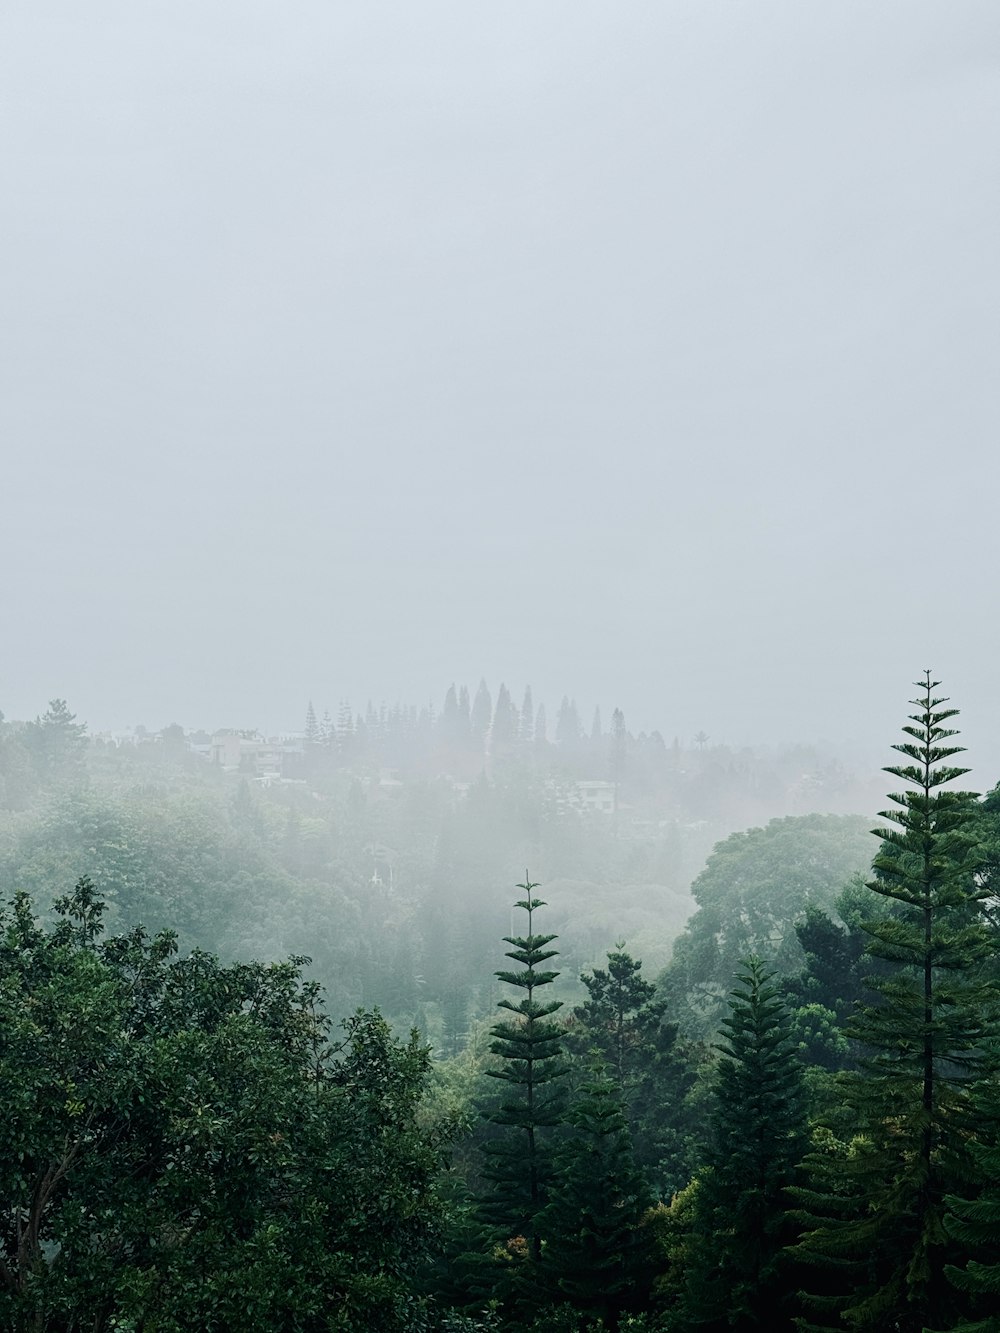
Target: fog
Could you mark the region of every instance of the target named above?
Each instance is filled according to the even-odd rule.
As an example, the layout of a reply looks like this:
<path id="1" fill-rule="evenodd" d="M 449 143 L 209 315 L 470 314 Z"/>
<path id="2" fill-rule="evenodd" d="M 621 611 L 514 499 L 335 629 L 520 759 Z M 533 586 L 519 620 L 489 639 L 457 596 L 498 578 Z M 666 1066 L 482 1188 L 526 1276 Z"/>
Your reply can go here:
<path id="1" fill-rule="evenodd" d="M 958 704 L 981 788 L 1000 777 L 1000 724 L 992 698 L 998 632 L 989 591 L 995 544 L 1000 178 L 995 168 L 1000 15 L 994 3 L 519 4 L 121 3 L 7 2 L 0 17 L 2 228 L 3 649 L 0 704 L 8 717 L 32 717 L 59 695 L 97 730 L 143 723 L 300 729 L 307 701 L 439 703 L 450 680 L 530 685 L 552 712 L 563 694 L 625 711 L 631 728 L 731 744 L 830 740 L 884 755 L 921 668 L 933 666 Z"/>

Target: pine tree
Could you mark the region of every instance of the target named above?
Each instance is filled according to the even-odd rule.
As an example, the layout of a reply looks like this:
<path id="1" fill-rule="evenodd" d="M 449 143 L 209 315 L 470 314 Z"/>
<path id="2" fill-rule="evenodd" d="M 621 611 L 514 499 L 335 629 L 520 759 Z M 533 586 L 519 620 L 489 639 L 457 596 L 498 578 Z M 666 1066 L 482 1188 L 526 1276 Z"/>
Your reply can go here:
<path id="1" fill-rule="evenodd" d="M 614 786 L 614 811 L 617 816 L 619 806 L 620 789 L 625 767 L 628 737 L 624 715 L 620 708 L 616 708 L 612 714 L 610 760 L 611 773 Z"/>
<path id="2" fill-rule="evenodd" d="M 545 1256 L 547 1286 L 556 1299 L 568 1300 L 588 1321 L 598 1319 L 609 1333 L 618 1329 L 621 1311 L 640 1305 L 651 1276 L 653 1261 L 650 1238 L 640 1224 L 652 1201 L 635 1161 L 620 1090 L 598 1057 L 568 1116 L 573 1132 L 557 1151 L 551 1199 L 541 1221 L 547 1237 Z"/>
<path id="3" fill-rule="evenodd" d="M 484 1204 L 484 1215 L 499 1228 L 504 1238 L 524 1237 L 531 1260 L 540 1260 L 542 1239 L 538 1216 L 545 1205 L 552 1168 L 547 1133 L 562 1121 L 564 1100 L 560 1082 L 567 1069 L 562 1057 L 561 1028 L 551 1017 L 563 1006 L 560 1000 L 538 1001 L 536 991 L 552 983 L 560 973 L 542 967 L 559 952 L 548 947 L 557 936 L 534 933 L 533 915 L 545 902 L 532 896 L 537 886 L 527 877 L 518 887 L 526 895 L 514 904 L 527 913 L 527 935 L 503 937 L 511 947 L 504 955 L 519 965 L 518 971 L 501 970 L 494 975 L 521 994 L 518 1000 L 501 999 L 497 1006 L 511 1016 L 493 1026 L 491 1050 L 501 1063 L 486 1073 L 504 1084 L 500 1105 L 486 1117 L 505 1132 L 483 1145 L 487 1160 L 482 1172 L 492 1184 L 492 1195 Z"/>
<path id="4" fill-rule="evenodd" d="M 965 1263 L 946 1266 L 946 1276 L 955 1287 L 966 1294 L 968 1321 L 953 1326 L 949 1333 L 1000 1333 L 1000 1255 L 1000 1097 L 995 1084 L 981 1089 L 977 1100 L 983 1140 L 969 1145 L 979 1179 L 985 1185 L 977 1197 L 963 1199 L 953 1196 L 946 1199 L 949 1210 L 945 1223 L 947 1232 L 957 1243 L 965 1257 Z"/>
<path id="5" fill-rule="evenodd" d="M 510 756 L 516 746 L 518 733 L 518 714 L 506 685 L 501 683 L 498 693 L 490 735 L 490 755 L 496 761 L 502 761 Z"/>
<path id="6" fill-rule="evenodd" d="M 317 742 L 319 735 L 319 730 L 315 710 L 312 700 L 309 700 L 307 710 L 305 724 L 305 740 L 308 745 L 312 745 Z"/>
<path id="7" fill-rule="evenodd" d="M 596 706 L 593 716 L 590 737 L 591 744 L 595 749 L 599 747 L 603 736 L 600 706 Z"/>
<path id="8" fill-rule="evenodd" d="M 471 734 L 479 751 L 483 751 L 492 716 L 492 700 L 490 692 L 484 679 L 481 678 L 471 710 L 470 723 Z"/>
<path id="9" fill-rule="evenodd" d="M 531 686 L 527 684 L 525 691 L 520 712 L 520 720 L 519 739 L 523 747 L 529 747 L 532 741 L 535 716 Z"/>
<path id="10" fill-rule="evenodd" d="M 77 723 L 75 714 L 71 713 L 65 700 L 56 698 L 50 701 L 47 711 L 24 728 L 24 741 L 32 760 L 42 778 L 69 776 L 77 773 L 83 763 L 87 746 L 86 723 Z"/>
<path id="11" fill-rule="evenodd" d="M 534 730 L 534 742 L 537 749 L 543 749 L 547 744 L 547 721 L 546 712 L 544 704 L 540 704 L 537 711 Z"/>
<path id="12" fill-rule="evenodd" d="M 664 1020 L 666 1004 L 656 998 L 656 986 L 642 978 L 640 961 L 632 958 L 619 942 L 607 955 L 607 967 L 582 973 L 581 980 L 588 992 L 588 1000 L 575 1008 L 567 1042 L 577 1052 L 598 1051 L 622 1096 L 635 1156 L 651 1185 L 665 1199 L 689 1181 L 698 1139 L 696 1115 L 685 1102 L 695 1080 L 696 1066 L 687 1048 L 678 1041 L 678 1026 Z"/>
<path id="13" fill-rule="evenodd" d="M 458 713 L 458 701 L 455 684 L 453 682 L 447 690 L 441 715 L 438 720 L 439 727 L 449 741 L 454 740 Z"/>
<path id="14" fill-rule="evenodd" d="M 983 900 L 989 890 L 978 882 L 974 793 L 942 789 L 969 770 L 946 763 L 963 748 L 947 742 L 958 733 L 944 725 L 958 710 L 946 708 L 928 671 L 904 732 L 909 739 L 893 747 L 911 762 L 885 769 L 911 788 L 889 796 L 896 808 L 882 813 L 892 826 L 874 831 L 881 841 L 868 889 L 890 902 L 891 912 L 866 922 L 869 956 L 883 964 L 882 974 L 867 979 L 874 996 L 847 1030 L 863 1047 L 860 1073 L 842 1075 L 841 1092 L 848 1123 L 840 1127 L 842 1148 L 812 1153 L 813 1188 L 801 1195 L 806 1233 L 795 1252 L 829 1270 L 810 1304 L 871 1333 L 890 1326 L 906 1331 L 947 1323 L 958 1312 L 955 1294 L 945 1280 L 944 1267 L 952 1257 L 943 1224 L 946 1192 L 956 1192 L 975 1172 L 968 1145 L 977 1130 L 972 1100 L 978 1083 L 997 1067 L 988 1045 L 996 1029 L 998 996 L 986 970 L 992 944 L 983 917 Z M 844 1274 L 840 1285 L 829 1276 L 832 1265 Z"/>
<path id="15" fill-rule="evenodd" d="M 463 749 L 468 747 L 471 730 L 471 709 L 469 693 L 467 686 L 462 685 L 459 692 L 457 717 L 456 724 L 458 740 Z"/>
<path id="16" fill-rule="evenodd" d="M 354 724 L 351 706 L 348 701 L 342 700 L 339 707 L 336 728 L 337 742 L 342 752 L 349 752 L 354 730 Z"/>
<path id="17" fill-rule="evenodd" d="M 329 709 L 325 709 L 319 725 L 318 736 L 318 743 L 328 750 L 335 748 L 337 743 L 337 732 Z"/>
<path id="18" fill-rule="evenodd" d="M 563 750 L 575 750 L 579 745 L 581 733 L 581 728 L 578 711 L 575 700 L 570 700 L 567 696 L 563 696 L 557 717 L 555 739 Z"/>
<path id="19" fill-rule="evenodd" d="M 606 1061 L 620 1091 L 624 1096 L 637 1079 L 666 1007 L 664 1002 L 655 1000 L 656 987 L 641 976 L 641 961 L 635 960 L 626 952 L 621 941 L 607 955 L 608 968 L 581 973 L 581 981 L 589 993 L 587 1000 L 572 1011 L 575 1022 L 574 1037 L 576 1045 L 597 1049 Z"/>
<path id="20" fill-rule="evenodd" d="M 806 1111 L 801 1066 L 794 1052 L 787 1011 L 770 972 L 758 958 L 748 959 L 729 1004 L 716 1081 L 704 1173 L 699 1182 L 695 1226 L 697 1241 L 686 1297 L 691 1324 L 699 1328 L 773 1331 L 791 1326 L 779 1270 L 781 1251 L 790 1239 L 788 1186 L 792 1185 L 805 1144 Z"/>

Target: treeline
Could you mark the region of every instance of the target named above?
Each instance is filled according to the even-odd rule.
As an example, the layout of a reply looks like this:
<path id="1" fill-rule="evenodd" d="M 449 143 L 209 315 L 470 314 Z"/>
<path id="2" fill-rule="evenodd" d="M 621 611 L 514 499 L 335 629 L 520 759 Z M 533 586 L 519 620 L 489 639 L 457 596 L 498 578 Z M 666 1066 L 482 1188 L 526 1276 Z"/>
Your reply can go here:
<path id="1" fill-rule="evenodd" d="M 179 954 L 175 935 L 135 928 L 103 940 L 104 905 L 85 878 L 42 924 L 23 893 L 6 908 L 0 940 L 0 1205 L 3 1209 L 0 1315 L 15 1330 L 394 1330 L 681 1333 L 752 1329 L 996 1333 L 1000 1284 L 1000 977 L 996 915 L 1000 791 L 983 801 L 960 789 L 950 710 L 928 676 L 909 721 L 870 879 L 848 883 L 832 905 L 821 877 L 807 878 L 829 826 L 790 819 L 723 843 L 701 876 L 698 910 L 658 985 L 620 943 L 568 993 L 547 906 L 527 877 L 503 935 L 508 966 L 489 964 L 501 1008 L 496 1022 L 472 1023 L 457 1055 L 432 1063 L 420 1033 L 400 1044 L 376 1012 L 360 1010 L 335 1032 L 299 957 L 283 964 L 223 963 L 200 950 Z M 775 886 L 776 857 L 801 832 L 798 871 Z"/>
<path id="2" fill-rule="evenodd" d="M 579 799 L 575 782 L 608 783 L 623 823 L 639 820 L 709 821 L 715 830 L 744 827 L 782 813 L 849 812 L 869 807 L 873 797 L 869 780 L 847 770 L 839 760 L 809 745 L 731 747 L 703 733 L 666 743 L 660 731 L 633 731 L 617 707 L 605 722 L 598 707 L 585 725 L 574 700 L 564 697 L 553 719 L 547 721 L 545 705 L 534 706 L 529 686 L 519 708 L 503 683 L 494 697 L 483 680 L 471 700 L 468 688 L 449 686 L 441 708 L 369 704 L 363 714 L 342 703 L 335 718 L 308 705 L 303 732 L 280 747 L 282 776 L 305 783 L 325 797 L 356 777 L 367 791 L 381 780 L 411 782 L 444 779 L 461 786 L 483 779 L 506 785 L 546 784 L 560 801 Z M 82 770 L 133 766 L 184 768 L 185 761 L 211 750 L 213 736 L 172 724 L 155 733 L 138 726 L 128 739 L 90 736 L 63 700 L 56 699 L 40 716 L 28 721 L 0 720 L 0 809 L 27 809 L 57 779 Z M 241 738 L 248 749 L 238 760 L 251 783 L 258 772 L 250 751 L 265 742 L 258 730 L 223 728 L 215 734 Z"/>
<path id="3" fill-rule="evenodd" d="M 109 929 L 173 929 L 183 949 L 201 947 L 229 960 L 308 954 L 336 1013 L 375 1003 L 403 1028 L 414 1024 L 452 1054 L 495 1000 L 494 943 L 509 920 L 510 865 L 529 864 L 549 887 L 568 981 L 601 955 L 610 940 L 624 934 L 653 970 L 662 967 L 691 910 L 690 887 L 713 844 L 730 832 L 731 786 L 760 795 L 773 775 L 778 793 L 786 790 L 762 757 L 737 770 L 712 747 L 683 751 L 675 787 L 650 785 L 626 735 L 619 816 L 580 805 L 572 776 L 557 773 L 561 749 L 536 764 L 516 761 L 462 785 L 438 776 L 381 781 L 378 769 L 344 767 L 336 754 L 307 781 L 263 787 L 244 774 L 224 772 L 190 749 L 179 727 L 135 747 L 96 744 L 62 700 L 30 723 L 0 722 L 0 891 L 29 890 L 38 901 L 87 874 L 107 904 Z M 867 861 L 865 822 L 852 817 L 807 816 L 739 838 L 723 855 L 744 865 L 739 878 L 774 899 L 767 886 L 797 881 L 827 907 L 844 880 Z M 695 896 L 712 898 L 717 873 L 695 884 Z M 794 913 L 772 901 L 791 940 Z M 735 943 L 723 956 L 734 961 L 750 946 Z"/>
<path id="4" fill-rule="evenodd" d="M 609 779 L 623 775 L 626 745 L 632 749 L 634 762 L 652 766 L 665 758 L 666 746 L 659 731 L 629 736 L 621 709 L 614 709 L 606 730 L 598 707 L 585 727 L 575 700 L 564 695 L 555 717 L 549 720 L 544 703 L 534 704 L 531 686 L 526 687 L 519 707 L 507 686 L 501 682 L 495 700 L 484 678 L 473 696 L 467 686 L 449 685 L 441 708 L 368 704 L 365 712 L 355 714 L 347 702 L 340 704 L 335 719 L 327 708 L 319 717 L 311 701 L 307 708 L 303 735 L 306 757 L 314 770 L 326 763 L 357 765 L 371 759 L 406 773 L 448 773 L 458 777 L 477 777 L 485 765 L 494 766 L 537 757 L 558 758 L 566 768 Z"/>
<path id="5" fill-rule="evenodd" d="M 668 816 L 684 820 L 719 819 L 731 829 L 788 810 L 848 811 L 864 807 L 868 786 L 828 755 L 808 746 L 728 746 L 701 731 L 683 740 L 675 734 L 668 744 L 659 730 L 632 732 L 623 711 L 616 707 L 606 719 L 598 707 L 585 719 L 574 699 L 564 695 L 553 717 L 526 686 L 520 704 L 502 682 L 495 697 L 483 678 L 473 694 L 467 686 L 449 685 L 440 708 L 368 703 L 363 713 L 342 702 L 335 717 L 327 709 L 319 716 L 310 701 L 304 724 L 301 774 L 319 785 L 345 770 L 359 776 L 389 770 L 404 779 L 446 777 L 467 783 L 483 776 L 506 783 L 546 779 L 561 783 L 602 780 L 613 785 L 615 803 L 632 817 Z"/>
<path id="6" fill-rule="evenodd" d="M 955 765 L 953 715 L 928 674 L 889 770 L 903 789 L 891 795 L 861 914 L 843 929 L 814 907 L 798 925 L 806 967 L 784 980 L 761 957 L 747 957 L 737 971 L 707 1079 L 696 1079 L 677 1105 L 659 1088 L 653 1125 L 688 1128 L 689 1182 L 653 1207 L 641 1078 L 624 1078 L 623 1051 L 642 1050 L 638 1071 L 656 1068 L 641 1019 L 655 1002 L 651 991 L 616 1006 L 610 979 L 638 981 L 627 955 L 612 953 L 607 973 L 586 979 L 592 999 L 564 1026 L 545 990 L 555 981 L 553 939 L 534 924 L 542 904 L 526 881 L 518 905 L 528 916 L 524 934 L 507 937 L 514 969 L 498 974 L 517 996 L 493 1031 L 494 1076 L 505 1091 L 484 1113 L 500 1135 L 484 1142 L 482 1239 L 475 1253 L 491 1264 L 493 1296 L 510 1328 L 713 1330 L 942 1330 L 994 1333 L 1000 1322 L 1000 966 L 996 916 L 996 793 L 984 804 L 952 785 L 968 771 Z M 583 1036 L 592 1063 L 586 1073 L 564 1057 Z M 701 1084 L 701 1124 L 685 1116 Z M 682 1086 L 675 1040 L 672 1086 Z M 856 889 L 845 896 L 845 916 L 857 899 Z"/>

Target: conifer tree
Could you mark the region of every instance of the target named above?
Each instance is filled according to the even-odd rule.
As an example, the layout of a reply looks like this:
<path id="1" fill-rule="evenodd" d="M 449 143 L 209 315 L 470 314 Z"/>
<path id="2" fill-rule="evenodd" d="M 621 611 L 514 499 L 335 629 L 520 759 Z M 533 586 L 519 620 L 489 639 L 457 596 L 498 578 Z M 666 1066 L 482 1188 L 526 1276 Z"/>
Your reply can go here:
<path id="1" fill-rule="evenodd" d="M 635 1156 L 654 1188 L 666 1198 L 689 1181 L 698 1137 L 696 1123 L 685 1101 L 695 1080 L 695 1065 L 686 1047 L 678 1041 L 678 1027 L 664 1020 L 666 1002 L 657 999 L 656 986 L 643 978 L 641 961 L 633 959 L 620 942 L 607 954 L 607 966 L 583 973 L 580 978 L 589 993 L 586 1001 L 574 1009 L 569 1038 L 571 1048 L 582 1053 L 592 1049 L 600 1053 L 622 1096 Z"/>
<path id="2" fill-rule="evenodd" d="M 597 1049 L 608 1063 L 609 1069 L 622 1095 L 635 1082 L 666 1007 L 664 1002 L 655 1000 L 656 987 L 641 976 L 642 963 L 624 951 L 624 942 L 619 942 L 607 955 L 607 968 L 597 968 L 580 975 L 588 994 L 587 1000 L 572 1012 L 577 1025 L 574 1033 L 576 1044 Z"/>
<path id="3" fill-rule="evenodd" d="M 350 702 L 342 700 L 339 707 L 336 728 L 337 741 L 342 751 L 348 751 L 354 730 L 354 723 Z"/>
<path id="4" fill-rule="evenodd" d="M 491 723 L 492 713 L 492 698 L 484 678 L 480 682 L 472 706 L 470 718 L 470 727 L 472 735 L 479 749 L 483 749 L 485 745 L 485 739 Z"/>
<path id="5" fill-rule="evenodd" d="M 458 711 L 458 701 L 455 684 L 453 682 L 447 690 L 441 715 L 438 720 L 440 728 L 446 735 L 449 740 L 453 740 Z"/>
<path id="6" fill-rule="evenodd" d="M 456 725 L 459 743 L 464 747 L 468 745 L 471 729 L 471 707 L 468 686 L 462 685 L 459 692 Z"/>
<path id="7" fill-rule="evenodd" d="M 318 737 L 319 744 L 328 750 L 335 748 L 337 743 L 337 737 L 336 728 L 328 708 L 324 708 L 322 719 L 319 724 Z"/>
<path id="8" fill-rule="evenodd" d="M 497 1005 L 509 1015 L 492 1028 L 491 1051 L 501 1062 L 486 1073 L 504 1085 L 500 1105 L 486 1116 L 504 1132 L 484 1145 L 487 1160 L 483 1172 L 492 1185 L 492 1196 L 484 1204 L 484 1215 L 500 1229 L 505 1238 L 523 1237 L 535 1263 L 542 1257 L 539 1215 L 546 1202 L 551 1172 L 551 1149 L 546 1136 L 563 1118 L 564 1099 L 560 1082 L 566 1071 L 561 1042 L 562 1030 L 551 1018 L 562 1006 L 561 1000 L 540 1001 L 535 993 L 552 983 L 560 973 L 542 967 L 559 952 L 548 947 L 557 936 L 534 933 L 534 913 L 546 904 L 532 895 L 537 886 L 526 874 L 525 882 L 516 886 L 526 895 L 514 904 L 527 913 L 527 934 L 503 938 L 511 947 L 504 955 L 520 966 L 516 971 L 500 970 L 495 975 L 519 994 L 518 1000 L 501 999 Z"/>
<path id="9" fill-rule="evenodd" d="M 600 706 L 595 706 L 590 735 L 590 740 L 593 747 L 597 748 L 600 744 L 603 736 Z"/>
<path id="10" fill-rule="evenodd" d="M 76 715 L 70 712 L 66 701 L 58 698 L 50 701 L 47 711 L 24 728 L 24 739 L 33 763 L 42 778 L 68 776 L 79 770 L 87 747 L 86 724 L 76 722 Z"/>
<path id="11" fill-rule="evenodd" d="M 536 748 L 541 749 L 547 745 L 547 721 L 546 712 L 544 704 L 540 704 L 537 711 L 534 730 L 534 741 Z"/>
<path id="12" fill-rule="evenodd" d="M 652 1201 L 635 1161 L 620 1090 L 598 1056 L 567 1118 L 574 1131 L 557 1151 L 551 1199 L 542 1219 L 547 1239 L 546 1250 L 547 1283 L 554 1297 L 569 1301 L 587 1320 L 598 1320 L 611 1333 L 618 1329 L 621 1311 L 640 1303 L 652 1271 L 651 1240 L 640 1224 Z"/>
<path id="13" fill-rule="evenodd" d="M 581 735 L 581 726 L 576 701 L 563 696 L 557 717 L 555 740 L 563 750 L 574 750 L 579 746 Z"/>
<path id="14" fill-rule="evenodd" d="M 532 741 L 535 716 L 531 685 L 526 685 L 519 717 L 519 739 L 523 747 L 529 747 Z"/>
<path id="15" fill-rule="evenodd" d="M 982 914 L 987 888 L 978 881 L 974 793 L 943 788 L 969 771 L 946 763 L 963 748 L 948 742 L 958 733 L 945 725 L 958 711 L 945 706 L 928 671 L 904 732 L 909 739 L 893 747 L 910 762 L 885 769 L 911 789 L 888 797 L 896 808 L 882 813 L 891 826 L 874 831 L 881 841 L 868 889 L 891 903 L 891 911 L 865 923 L 869 956 L 883 964 L 881 974 L 867 979 L 874 1000 L 862 1008 L 847 1033 L 862 1044 L 861 1071 L 841 1076 L 842 1105 L 848 1113 L 845 1150 L 811 1154 L 812 1187 L 801 1195 L 806 1233 L 795 1252 L 828 1270 L 809 1303 L 819 1318 L 825 1310 L 833 1322 L 809 1327 L 841 1326 L 839 1316 L 858 1329 L 876 1333 L 890 1325 L 906 1332 L 947 1324 L 960 1310 L 943 1271 L 951 1256 L 943 1222 L 946 1192 L 957 1192 L 974 1171 L 968 1148 L 976 1129 L 974 1095 L 977 1084 L 996 1068 L 989 1041 L 996 1029 L 998 996 L 986 968 L 992 945 Z M 832 1267 L 842 1272 L 842 1283 L 829 1280 Z"/>
<path id="16" fill-rule="evenodd" d="M 614 784 L 614 808 L 616 816 L 618 811 L 621 784 L 624 772 L 628 737 L 625 722 L 624 714 L 620 708 L 616 708 L 612 715 L 610 761 L 612 780 Z"/>
<path id="17" fill-rule="evenodd" d="M 518 734 L 518 716 L 516 707 L 505 684 L 501 683 L 498 693 L 490 735 L 490 754 L 494 760 L 502 760 L 508 758 L 516 746 Z"/>
<path id="18" fill-rule="evenodd" d="M 305 725 L 305 742 L 310 745 L 317 743 L 319 732 L 317 718 L 312 700 L 308 700 Z"/>
<path id="19" fill-rule="evenodd" d="M 440 745 L 440 756 L 446 768 L 452 768 L 456 759 L 464 752 L 467 738 L 462 732 L 467 730 L 468 721 L 466 717 L 464 729 L 460 716 L 457 690 L 453 682 L 447 690 L 442 711 L 438 717 L 436 724 Z"/>
<path id="20" fill-rule="evenodd" d="M 945 1220 L 946 1230 L 963 1252 L 965 1263 L 946 1266 L 946 1275 L 954 1286 L 967 1295 L 967 1321 L 953 1326 L 949 1333 L 1000 1333 L 1000 1225 L 1000 1102 L 995 1084 L 988 1089 L 982 1088 L 979 1100 L 980 1117 L 985 1139 L 969 1146 L 979 1178 L 985 1185 L 978 1197 L 962 1199 L 950 1196 L 946 1201 L 950 1210 Z"/>
<path id="21" fill-rule="evenodd" d="M 801 1065 L 794 1052 L 788 1014 L 771 973 L 758 958 L 748 959 L 729 1003 L 717 1075 L 704 1173 L 699 1181 L 695 1224 L 696 1242 L 686 1297 L 690 1323 L 697 1328 L 777 1331 L 792 1326 L 780 1275 L 781 1251 L 790 1239 L 788 1194 L 805 1144 L 806 1114 Z"/>

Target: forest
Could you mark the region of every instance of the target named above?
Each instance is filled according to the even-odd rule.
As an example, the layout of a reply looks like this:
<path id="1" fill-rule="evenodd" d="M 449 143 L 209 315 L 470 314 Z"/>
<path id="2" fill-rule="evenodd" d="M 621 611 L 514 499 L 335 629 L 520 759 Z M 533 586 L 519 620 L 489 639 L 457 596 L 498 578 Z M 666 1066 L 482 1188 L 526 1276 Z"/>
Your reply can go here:
<path id="1" fill-rule="evenodd" d="M 310 703 L 303 733 L 278 765 L 256 732 L 193 736 L 174 726 L 127 743 L 93 735 L 58 698 L 31 722 L 0 721 L 0 1323 L 20 1333 L 411 1330 L 415 1333 L 721 1333 L 726 1330 L 996 1333 L 1000 1326 L 1000 791 L 966 791 L 953 709 L 929 673 L 918 682 L 883 800 L 829 757 L 807 749 L 731 750 L 700 734 L 687 746 L 629 732 L 621 711 L 586 731 L 565 699 L 552 738 L 532 702 L 450 688 L 440 713 L 402 709 L 319 719 Z"/>

